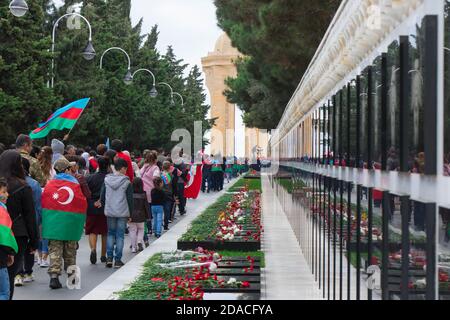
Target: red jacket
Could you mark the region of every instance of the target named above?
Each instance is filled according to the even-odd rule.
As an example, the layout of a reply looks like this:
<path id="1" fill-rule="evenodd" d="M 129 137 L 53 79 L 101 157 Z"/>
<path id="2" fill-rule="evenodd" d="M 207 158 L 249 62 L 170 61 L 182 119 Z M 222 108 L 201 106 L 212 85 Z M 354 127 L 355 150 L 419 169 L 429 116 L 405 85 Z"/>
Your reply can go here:
<path id="1" fill-rule="evenodd" d="M 133 182 L 134 178 L 134 173 L 133 166 L 131 160 L 131 158 L 122 152 L 117 152 L 117 157 L 118 157 L 125 160 L 126 161 L 128 166 L 126 175 L 128 176 L 131 182 Z"/>

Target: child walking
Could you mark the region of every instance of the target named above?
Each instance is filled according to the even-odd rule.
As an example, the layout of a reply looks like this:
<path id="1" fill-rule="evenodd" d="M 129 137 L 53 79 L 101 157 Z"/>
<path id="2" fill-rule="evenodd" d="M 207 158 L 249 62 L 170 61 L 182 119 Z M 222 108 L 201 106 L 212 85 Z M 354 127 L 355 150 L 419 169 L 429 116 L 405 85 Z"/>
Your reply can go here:
<path id="1" fill-rule="evenodd" d="M 173 180 L 174 176 L 171 172 L 172 166 L 170 161 L 164 161 L 163 166 L 163 170 L 161 174 L 161 178 L 163 182 L 163 186 L 162 189 L 165 194 L 164 211 L 164 230 L 169 230 L 168 226 L 170 222 L 172 215 L 172 211 L 175 204 L 176 184 Z"/>
<path id="2" fill-rule="evenodd" d="M 7 185 L 7 180 L 3 178 L 0 178 L 0 227 L 1 225 L 0 232 L 0 300 L 10 300 L 10 284 L 8 270 L 7 268 L 13 264 L 14 260 L 14 256 L 18 251 L 18 247 L 11 228 L 12 222 L 7 210 L 6 203 L 8 198 Z"/>
<path id="3" fill-rule="evenodd" d="M 160 177 L 156 177 L 153 179 L 154 187 L 151 192 L 151 201 L 152 205 L 151 207 L 153 219 L 153 228 L 155 236 L 159 238 L 161 234 L 163 214 L 164 214 L 164 205 L 166 200 L 166 196 L 163 190 L 162 191 L 163 186 L 163 182 Z"/>
<path id="4" fill-rule="evenodd" d="M 150 215 L 149 210 L 149 206 L 147 200 L 147 196 L 144 190 L 144 186 L 142 178 L 136 177 L 133 181 L 133 203 L 134 203 L 132 212 L 129 221 L 129 233 L 131 241 L 132 253 L 143 251 L 144 231 L 144 223 L 148 220 Z"/>
<path id="5" fill-rule="evenodd" d="M 123 159 L 118 157 L 114 162 L 115 173 L 106 176 L 101 192 L 101 200 L 97 202 L 96 207 L 104 206 L 104 211 L 107 218 L 107 226 L 108 230 L 107 243 L 107 254 L 106 267 L 112 268 L 114 259 L 114 268 L 121 268 L 124 264 L 121 259 L 123 251 L 125 231 L 127 222 L 133 209 L 133 188 L 127 175 L 128 163 Z"/>

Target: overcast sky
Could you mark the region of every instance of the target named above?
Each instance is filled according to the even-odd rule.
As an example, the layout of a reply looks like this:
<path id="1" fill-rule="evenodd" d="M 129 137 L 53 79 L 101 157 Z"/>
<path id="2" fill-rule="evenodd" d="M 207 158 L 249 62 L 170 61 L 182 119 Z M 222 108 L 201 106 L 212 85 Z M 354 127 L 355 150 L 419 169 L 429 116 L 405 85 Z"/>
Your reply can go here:
<path id="1" fill-rule="evenodd" d="M 153 25 L 157 24 L 160 33 L 157 48 L 161 53 L 165 53 L 168 45 L 172 45 L 177 57 L 185 60 L 191 67 L 196 64 L 201 68 L 201 58 L 205 56 L 214 49 L 215 42 L 223 32 L 217 25 L 217 21 L 215 11 L 216 10 L 212 0 L 132 0 L 132 7 L 131 14 L 133 25 L 137 23 L 142 16 L 143 20 L 142 33 L 149 33 Z M 244 131 L 241 117 L 241 113 L 237 110 L 236 115 L 236 152 L 237 156 L 244 156 Z M 209 93 L 205 87 L 209 103 Z"/>
<path id="2" fill-rule="evenodd" d="M 149 33 L 153 25 L 157 24 L 160 32 L 159 39 L 157 47 L 161 53 L 165 53 L 168 45 L 172 45 L 177 56 L 183 59 L 192 66 L 196 64 L 201 67 L 201 57 L 206 56 L 208 52 L 213 50 L 216 39 L 221 35 L 222 31 L 217 25 L 215 11 L 215 7 L 212 0 L 167 0 L 163 1 L 157 0 L 132 0 L 132 7 L 131 14 L 133 25 L 137 23 L 141 17 L 144 19 L 142 33 Z"/>
<path id="3" fill-rule="evenodd" d="M 214 49 L 215 42 L 223 32 L 217 25 L 217 21 L 215 11 L 216 9 L 212 0 L 132 0 L 131 16 L 133 26 L 137 24 L 140 19 L 143 18 L 142 34 L 146 34 L 150 32 L 153 25 L 158 24 L 159 36 L 157 48 L 163 55 L 166 51 L 167 47 L 171 44 L 178 59 L 183 59 L 189 66 L 186 71 L 187 74 L 193 65 L 197 65 L 201 68 L 201 58 L 205 56 Z M 236 131 L 235 135 L 239 137 L 236 146 L 236 152 L 239 157 L 244 154 L 243 141 L 244 132 L 241 117 L 239 110 L 236 114 Z M 205 85 L 205 90 L 207 94 L 208 104 L 210 103 L 209 93 Z M 55 3 L 60 4 L 61 0 L 55 0 Z"/>

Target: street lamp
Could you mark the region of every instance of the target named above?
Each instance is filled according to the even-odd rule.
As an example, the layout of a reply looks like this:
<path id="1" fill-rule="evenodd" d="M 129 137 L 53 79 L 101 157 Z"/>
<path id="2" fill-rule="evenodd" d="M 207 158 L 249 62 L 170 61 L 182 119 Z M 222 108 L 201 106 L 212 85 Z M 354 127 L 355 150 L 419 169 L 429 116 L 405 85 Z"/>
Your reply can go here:
<path id="1" fill-rule="evenodd" d="M 76 13 L 68 13 L 58 18 L 53 27 L 52 38 L 52 45 L 51 52 L 52 50 L 52 55 L 53 57 L 54 53 L 55 47 L 56 27 L 57 28 L 61 19 L 71 16 L 77 16 L 83 19 L 87 24 L 89 28 L 89 39 L 87 45 L 84 50 L 83 49 L 82 55 L 85 60 L 91 60 L 95 57 L 96 53 L 93 46 L 92 41 L 92 30 L 91 26 L 89 22 L 85 17 L 80 14 Z M 54 58 L 52 57 L 52 72 L 51 86 L 53 89 L 54 85 Z"/>
<path id="2" fill-rule="evenodd" d="M 21 17 L 25 15 L 28 11 L 28 6 L 25 0 L 13 0 L 12 2 L 11 0 L 9 7 L 10 11 L 13 15 L 17 17 Z"/>
<path id="3" fill-rule="evenodd" d="M 163 85 L 169 87 L 169 88 L 171 91 L 171 105 L 174 105 L 175 103 L 173 97 L 174 93 L 173 89 L 168 83 L 164 82 L 160 82 L 160 83 L 157 84 L 159 85 Z"/>
<path id="4" fill-rule="evenodd" d="M 127 52 L 123 49 L 119 47 L 111 47 L 103 52 L 103 53 L 100 60 L 100 69 L 102 69 L 104 55 L 108 52 L 112 50 L 118 50 L 124 53 L 126 56 L 128 60 L 128 69 L 123 81 L 126 85 L 130 85 L 132 83 L 133 79 L 133 77 L 131 73 L 131 60 Z"/>
<path id="5" fill-rule="evenodd" d="M 182 95 L 177 92 L 173 92 L 173 95 L 177 95 L 181 100 L 181 105 L 183 108 L 184 104 L 184 100 L 182 96 Z"/>
<path id="6" fill-rule="evenodd" d="M 151 98 L 156 98 L 158 94 L 158 92 L 156 88 L 156 79 L 153 73 L 148 69 L 137 69 L 131 76 L 131 78 L 134 79 L 135 75 L 140 72 L 144 71 L 149 73 L 152 76 L 153 80 L 153 86 L 149 93 Z"/>

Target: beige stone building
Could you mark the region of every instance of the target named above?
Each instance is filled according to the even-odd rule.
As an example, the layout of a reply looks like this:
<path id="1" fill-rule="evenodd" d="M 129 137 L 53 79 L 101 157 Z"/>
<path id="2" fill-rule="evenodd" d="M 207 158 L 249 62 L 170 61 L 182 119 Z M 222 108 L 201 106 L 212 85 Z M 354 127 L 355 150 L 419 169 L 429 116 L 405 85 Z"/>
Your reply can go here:
<path id="1" fill-rule="evenodd" d="M 211 118 L 217 118 L 215 125 L 211 133 L 211 153 L 229 156 L 233 156 L 236 154 L 235 141 L 235 118 L 236 106 L 227 102 L 224 92 L 227 88 L 225 81 L 228 77 L 236 77 L 237 73 L 235 62 L 241 55 L 237 49 L 232 46 L 231 41 L 227 35 L 223 33 L 216 42 L 214 51 L 209 53 L 206 57 L 202 58 L 202 62 L 203 70 L 206 76 L 206 84 L 210 93 L 211 99 Z M 261 130 L 250 128 L 245 128 L 245 156 L 251 159 L 259 155 L 263 157 L 267 156 L 267 149 L 268 137 L 267 133 Z"/>

